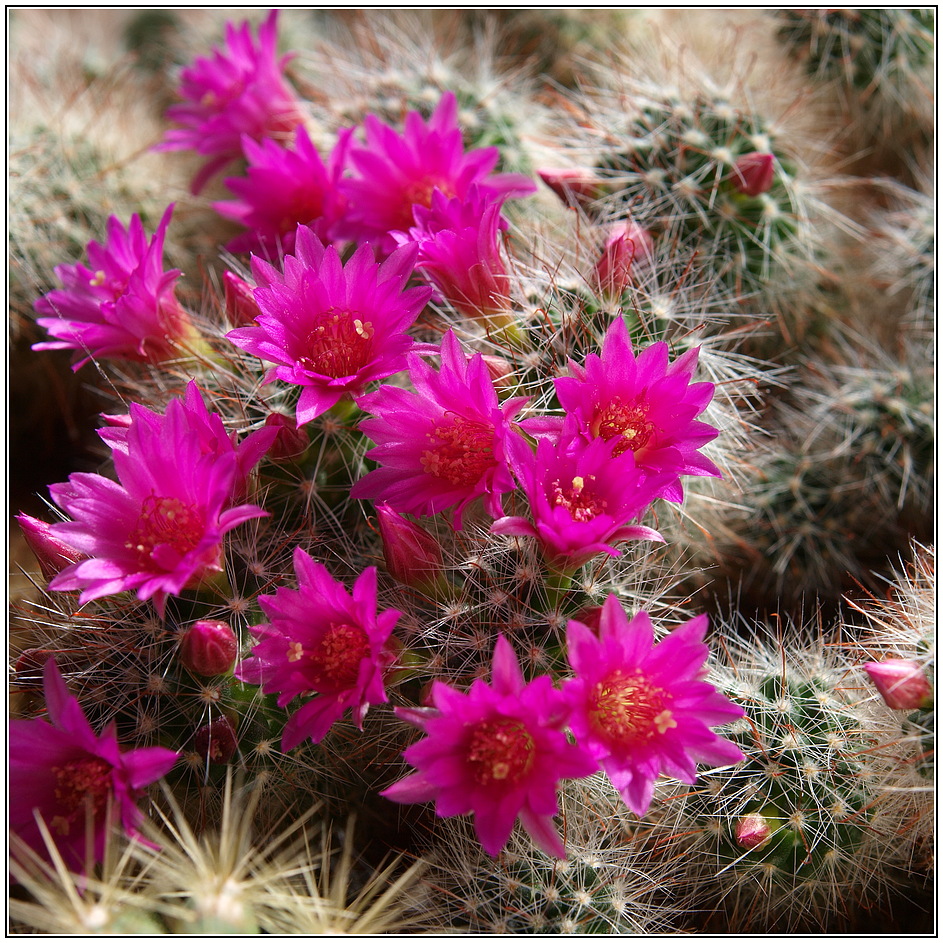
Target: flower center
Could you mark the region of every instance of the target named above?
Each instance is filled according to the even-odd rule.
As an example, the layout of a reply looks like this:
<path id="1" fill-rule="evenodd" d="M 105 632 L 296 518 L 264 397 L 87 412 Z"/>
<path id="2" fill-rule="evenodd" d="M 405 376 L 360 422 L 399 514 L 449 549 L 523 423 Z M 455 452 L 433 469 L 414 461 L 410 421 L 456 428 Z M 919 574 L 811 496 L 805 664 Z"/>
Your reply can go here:
<path id="1" fill-rule="evenodd" d="M 427 437 L 434 445 L 421 454 L 420 461 L 425 472 L 456 487 L 466 487 L 476 484 L 488 470 L 496 465 L 493 451 L 494 427 L 489 423 L 468 419 L 453 414 L 444 422 L 439 425 Z"/>
<path id="2" fill-rule="evenodd" d="M 396 228 L 407 231 L 416 224 L 413 214 L 413 205 L 420 205 L 427 208 L 431 207 L 433 190 L 438 189 L 448 200 L 455 196 L 453 188 L 445 181 L 429 177 L 425 177 L 408 184 L 402 191 L 403 206 L 399 214 L 398 225 L 390 228 Z"/>
<path id="3" fill-rule="evenodd" d="M 303 346 L 305 353 L 298 358 L 299 365 L 314 373 L 333 378 L 341 378 L 355 375 L 371 359 L 374 330 L 372 323 L 357 316 L 357 312 L 347 311 L 336 311 L 333 307 L 321 316 L 320 322 L 306 337 Z"/>
<path id="4" fill-rule="evenodd" d="M 302 670 L 312 690 L 319 692 L 347 690 L 356 686 L 361 661 L 370 654 L 370 641 L 365 631 L 359 626 L 332 623 L 327 631 L 311 649 L 305 649 L 298 641 L 289 645 L 287 656 L 289 662 L 307 661 Z"/>
<path id="5" fill-rule="evenodd" d="M 666 694 L 664 690 L 654 685 L 638 669 L 630 674 L 617 670 L 595 686 L 588 714 L 592 725 L 600 736 L 611 744 L 629 746 L 651 739 L 656 733 L 660 735 L 677 726 L 672 713 L 666 706 Z"/>
<path id="6" fill-rule="evenodd" d="M 535 743 L 523 721 L 509 719 L 481 722 L 473 729 L 468 748 L 468 759 L 475 782 L 482 786 L 489 786 L 496 782 L 516 785 L 533 767 L 535 752 Z"/>
<path id="7" fill-rule="evenodd" d="M 648 407 L 644 405 L 627 405 L 619 397 L 615 397 L 597 410 L 589 428 L 593 435 L 608 440 L 619 436 L 620 440 L 614 449 L 613 455 L 619 455 L 630 449 L 635 452 L 643 448 L 648 442 L 655 430 L 654 424 L 647 419 Z"/>
<path id="8" fill-rule="evenodd" d="M 565 486 L 558 480 L 553 481 L 551 485 L 551 503 L 555 506 L 565 507 L 575 522 L 585 522 L 591 520 L 605 512 L 608 503 L 591 490 L 586 488 L 587 480 L 591 482 L 595 480 L 595 476 L 591 475 L 586 478 L 579 476 L 574 476 L 569 484 Z"/>
<path id="9" fill-rule="evenodd" d="M 141 515 L 135 528 L 129 536 L 124 548 L 136 552 L 142 566 L 146 568 L 154 562 L 153 557 L 156 547 L 169 546 L 181 557 L 193 550 L 199 543 L 205 531 L 205 526 L 201 515 L 195 508 L 175 498 L 150 495 L 143 502 Z"/>
<path id="10" fill-rule="evenodd" d="M 91 756 L 68 762 L 51 770 L 55 776 L 54 796 L 58 802 L 58 812 L 49 824 L 61 835 L 67 835 L 73 824 L 80 815 L 84 818 L 86 803 L 90 806 L 93 816 L 97 816 L 105 806 L 112 789 L 111 772 L 114 766 L 102 758 Z"/>

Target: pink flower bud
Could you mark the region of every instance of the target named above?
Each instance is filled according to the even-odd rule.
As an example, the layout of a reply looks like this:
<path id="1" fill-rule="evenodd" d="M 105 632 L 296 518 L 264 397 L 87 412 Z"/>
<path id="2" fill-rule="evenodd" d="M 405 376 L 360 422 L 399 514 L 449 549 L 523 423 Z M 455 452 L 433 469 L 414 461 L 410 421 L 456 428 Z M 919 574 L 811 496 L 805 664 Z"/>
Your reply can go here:
<path id="1" fill-rule="evenodd" d="M 275 439 L 266 454 L 275 461 L 285 460 L 304 452 L 310 444 L 310 439 L 304 429 L 298 429 L 294 420 L 280 412 L 273 412 L 266 417 L 265 426 L 270 427 L 276 427 L 278 431 Z"/>
<path id="2" fill-rule="evenodd" d="M 252 326 L 259 315 L 260 310 L 253 296 L 253 286 L 229 270 L 223 274 L 225 309 L 230 322 L 236 327 Z"/>
<path id="3" fill-rule="evenodd" d="M 911 710 L 921 708 L 930 708 L 933 704 L 933 690 L 920 664 L 912 660 L 889 658 L 879 662 L 866 663 L 863 667 L 875 685 L 887 705 L 893 709 Z"/>
<path id="4" fill-rule="evenodd" d="M 537 174 L 550 189 L 567 205 L 584 205 L 599 197 L 603 191 L 603 181 L 594 174 L 592 170 L 581 168 L 568 168 L 566 169 L 549 169 L 537 170 Z"/>
<path id="5" fill-rule="evenodd" d="M 610 297 L 619 298 L 630 282 L 632 270 L 651 260 L 653 253 L 653 241 L 649 233 L 633 221 L 628 220 L 611 226 L 602 254 L 595 266 L 595 275 L 597 286 L 601 293 Z"/>
<path id="6" fill-rule="evenodd" d="M 437 587 L 444 578 L 442 572 L 443 561 L 441 548 L 435 538 L 417 524 L 408 520 L 386 504 L 378 504 L 376 508 L 385 561 L 389 573 L 400 582 L 408 586 L 428 591 Z"/>
<path id="7" fill-rule="evenodd" d="M 752 152 L 738 158 L 733 169 L 733 183 L 737 191 L 747 196 L 754 197 L 766 192 L 771 188 L 774 176 L 774 156 L 770 153 Z"/>
<path id="8" fill-rule="evenodd" d="M 215 620 L 199 620 L 189 627 L 183 635 L 180 642 L 180 656 L 182 664 L 189 670 L 202 676 L 214 676 L 228 672 L 232 667 L 238 653 L 238 643 L 232 628 L 226 622 Z"/>
<path id="9" fill-rule="evenodd" d="M 740 818 L 735 827 L 735 840 L 739 846 L 748 850 L 752 850 L 761 846 L 768 840 L 771 834 L 771 829 L 769 823 L 765 817 L 758 813 L 749 813 Z"/>
<path id="10" fill-rule="evenodd" d="M 590 606 L 580 610 L 571 617 L 574 620 L 585 625 L 591 629 L 598 635 L 600 628 L 600 623 L 603 610 L 602 606 Z"/>
<path id="11" fill-rule="evenodd" d="M 487 369 L 490 378 L 496 388 L 506 388 L 514 385 L 514 367 L 507 359 L 495 355 L 483 354 L 482 358 Z"/>
<path id="12" fill-rule="evenodd" d="M 25 649 L 17 658 L 14 667 L 14 678 L 17 690 L 29 688 L 39 690 L 43 689 L 43 669 L 47 661 L 53 654 L 52 650 L 36 648 Z"/>
<path id="13" fill-rule="evenodd" d="M 208 758 L 210 762 L 219 763 L 227 763 L 235 753 L 238 746 L 238 741 L 235 729 L 226 717 L 221 717 L 211 723 L 200 727 L 194 735 L 194 749 L 201 757 Z"/>
<path id="14" fill-rule="evenodd" d="M 35 556 L 45 579 L 50 580 L 66 567 L 86 559 L 87 555 L 77 550 L 53 534 L 49 524 L 24 513 L 19 513 L 16 517 L 27 544 Z"/>
<path id="15" fill-rule="evenodd" d="M 100 417 L 108 426 L 118 428 L 130 428 L 132 421 L 130 414 L 107 414 L 101 413 Z"/>

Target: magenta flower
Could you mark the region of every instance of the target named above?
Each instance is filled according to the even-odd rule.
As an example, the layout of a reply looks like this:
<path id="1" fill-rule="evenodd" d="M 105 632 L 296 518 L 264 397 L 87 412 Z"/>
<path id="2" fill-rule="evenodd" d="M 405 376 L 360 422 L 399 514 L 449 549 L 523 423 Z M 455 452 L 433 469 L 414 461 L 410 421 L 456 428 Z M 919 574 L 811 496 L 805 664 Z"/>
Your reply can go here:
<path id="1" fill-rule="evenodd" d="M 266 262 L 254 257 L 251 264 L 258 286 L 253 293 L 261 311 L 256 326 L 235 329 L 226 335 L 235 345 L 264 360 L 278 364 L 267 376 L 268 383 L 277 378 L 304 387 L 296 408 L 296 422 L 299 427 L 325 412 L 347 393 L 360 394 L 369 382 L 385 378 L 406 367 L 406 355 L 415 342 L 407 332 L 432 294 L 427 287 L 405 288 L 415 263 L 416 247 L 402 247 L 378 265 L 369 244 L 361 245 L 344 266 L 334 245 L 326 248 L 311 230 L 298 226 L 294 255 L 284 257 L 284 276 Z"/>
<path id="2" fill-rule="evenodd" d="M 381 792 L 384 797 L 403 804 L 436 800 L 436 814 L 442 818 L 473 812 L 476 831 L 485 851 L 495 857 L 506 844 L 517 818 L 541 849 L 551 856 L 565 857 L 564 847 L 552 819 L 558 813 L 557 786 L 559 779 L 588 777 L 596 768 L 583 748 L 568 742 L 562 729 L 568 716 L 561 693 L 553 688 L 551 678 L 545 674 L 526 684 L 511 644 L 500 635 L 495 646 L 491 686 L 478 679 L 465 694 L 439 681 L 433 683 L 431 694 L 434 709 L 396 708 L 397 716 L 419 727 L 427 736 L 404 751 L 404 758 L 418 770 Z"/>
<path id="3" fill-rule="evenodd" d="M 54 270 L 64 288 L 49 292 L 34 303 L 35 310 L 42 316 L 36 320 L 54 340 L 33 344 L 33 350 L 70 349 L 84 354 L 72 367 L 75 371 L 93 358 L 112 358 L 159 363 L 179 356 L 183 347 L 198 336 L 188 315 L 175 296 L 175 283 L 180 271 L 163 269 L 163 243 L 173 210 L 171 203 L 164 213 L 156 232 L 149 242 L 138 214 L 133 215 L 127 228 L 113 215 L 107 222 L 107 239 L 104 246 L 93 240 L 86 249 L 90 268 L 80 263 L 56 266 Z"/>
<path id="4" fill-rule="evenodd" d="M 395 244 L 390 232 L 408 230 L 414 225 L 413 207 L 431 207 L 432 192 L 437 189 L 447 198 L 464 198 L 476 183 L 484 195 L 500 202 L 509 197 L 525 196 L 535 191 L 534 183 L 522 174 L 491 174 L 500 156 L 496 147 L 478 148 L 465 153 L 461 129 L 457 122 L 457 105 L 454 93 L 446 91 L 427 123 L 417 111 L 407 113 L 403 134 L 369 114 L 364 121 L 366 144 L 352 146 L 350 160 L 355 176 L 342 182 L 341 186 L 349 198 L 348 210 L 349 238 L 377 240 L 383 252 L 390 251 Z"/>
<path id="5" fill-rule="evenodd" d="M 232 455 L 236 458 L 237 480 L 241 490 L 253 469 L 272 446 L 278 435 L 278 430 L 269 426 L 253 431 L 240 440 L 235 432 L 227 432 L 220 416 L 208 410 L 199 387 L 193 380 L 188 382 L 183 400 L 174 400 L 182 406 L 179 415 L 184 421 L 187 435 L 195 435 L 203 454 L 215 456 Z M 131 403 L 127 417 L 104 416 L 113 426 L 99 430 L 99 436 L 114 450 L 128 453 L 128 433 L 133 424 L 147 425 L 155 436 L 159 436 L 168 420 L 166 416 L 135 403 Z"/>
<path id="6" fill-rule="evenodd" d="M 296 129 L 294 150 L 289 150 L 269 138 L 257 143 L 247 136 L 243 137 L 243 149 L 248 162 L 245 177 L 226 178 L 226 185 L 240 200 L 215 202 L 213 206 L 221 215 L 234 220 L 250 230 L 227 243 L 227 248 L 232 252 L 260 251 L 271 260 L 293 251 L 297 224 L 307 225 L 325 242 L 332 241 L 337 224 L 343 215 L 346 201 L 337 186 L 343 172 L 352 129 L 343 130 L 326 166 L 311 141 L 306 129 L 300 125 Z"/>
<path id="7" fill-rule="evenodd" d="M 704 614 L 682 624 L 653 646 L 653 629 L 647 613 L 641 611 L 630 621 L 615 594 L 611 594 L 604 603 L 598 635 L 578 621 L 570 620 L 567 630 L 567 657 L 577 676 L 563 685 L 572 708 L 570 727 L 577 740 L 597 761 L 632 811 L 643 816 L 651 803 L 655 781 L 662 772 L 689 784 L 696 782 L 696 762 L 723 765 L 741 762 L 744 756 L 734 744 L 710 730 L 711 725 L 722 724 L 743 716 L 744 712 L 700 677 L 709 649 L 702 641 L 708 625 Z"/>
<path id="8" fill-rule="evenodd" d="M 417 205 L 414 209 L 416 223 L 407 234 L 397 232 L 392 234 L 399 244 L 415 242 L 419 249 L 416 266 L 433 284 L 442 298 L 467 317 L 499 327 L 510 318 L 510 281 L 502 258 L 500 232 L 508 226 L 501 216 L 501 203 L 492 196 L 484 195 L 475 185 L 464 199 L 449 199 L 439 190 L 433 191 L 430 209 Z"/>
<path id="9" fill-rule="evenodd" d="M 200 57 L 181 74 L 180 94 L 184 101 L 167 109 L 166 117 L 182 126 L 168 131 L 156 150 L 193 150 L 210 159 L 193 180 L 192 193 L 198 193 L 213 175 L 232 160 L 242 156 L 242 135 L 255 139 L 285 137 L 305 119 L 302 105 L 284 79 L 285 68 L 292 55 L 277 58 L 277 11 L 273 9 L 259 28 L 257 46 L 248 21 L 237 28 L 231 23 L 226 23 L 224 48 L 213 50 L 212 58 Z"/>
<path id="10" fill-rule="evenodd" d="M 297 696 L 318 695 L 305 703 L 289 718 L 282 736 L 282 749 L 288 751 L 306 739 L 318 743 L 349 708 L 355 722 L 360 728 L 370 705 L 387 702 L 382 673 L 395 659 L 386 646 L 401 612 L 390 609 L 377 613 L 376 568 L 365 569 L 355 582 L 351 593 L 301 548 L 296 548 L 293 559 L 299 588 L 278 587 L 274 595 L 258 597 L 269 623 L 249 628 L 258 641 L 247 658 L 236 668 L 236 678 L 252 684 L 261 684 L 265 694 L 278 693 L 277 705 L 284 708 Z"/>
<path id="11" fill-rule="evenodd" d="M 91 727 L 76 699 L 69 693 L 53 658 L 47 659 L 43 671 L 48 719 L 16 719 L 9 721 L 8 764 L 9 827 L 27 846 L 44 858 L 49 858 L 34 814 L 38 812 L 48 828 L 67 867 L 75 873 L 83 873 L 87 864 L 86 820 L 90 811 L 92 824 L 91 846 L 95 862 L 103 858 L 107 834 L 118 825 L 131 837 L 138 838 L 137 829 L 143 815 L 135 804 L 145 787 L 164 776 L 177 761 L 177 752 L 156 746 L 121 752 L 113 725 L 97 736 Z"/>
<path id="12" fill-rule="evenodd" d="M 646 474 L 637 467 L 632 453 L 614 454 L 614 444 L 601 439 L 587 441 L 567 435 L 556 443 L 547 438 L 539 439 L 535 453 L 523 438 L 514 436 L 507 440 L 511 466 L 529 503 L 533 521 L 515 516 L 499 518 L 491 527 L 492 533 L 537 537 L 549 564 L 566 572 L 572 571 L 599 553 L 621 554 L 612 544 L 627 540 L 664 540 L 656 530 L 629 523 L 640 517 L 670 480 L 667 474 Z"/>
<path id="13" fill-rule="evenodd" d="M 500 405 L 486 364 L 479 353 L 468 359 L 451 329 L 442 337 L 440 369 L 438 373 L 414 354 L 409 357 L 409 371 L 415 392 L 387 385 L 357 401 L 360 407 L 376 415 L 361 422 L 360 429 L 378 444 L 366 456 L 382 465 L 353 485 L 352 497 L 378 499 L 401 512 L 427 516 L 454 507 L 453 526 L 460 530 L 463 512 L 470 502 L 482 495 L 486 510 L 493 516 L 503 515 L 501 495 L 516 486 L 507 467 L 506 444 L 512 434 L 508 422 L 525 403 L 526 398 L 513 398 Z"/>
<path id="14" fill-rule="evenodd" d="M 201 428 L 195 428 L 189 404 L 173 399 L 162 418 L 132 405 L 131 423 L 112 453 L 118 482 L 93 473 L 73 473 L 68 482 L 49 486 L 54 502 L 74 519 L 51 525 L 52 532 L 90 558 L 64 568 L 48 585 L 52 590 L 82 590 L 81 603 L 123 591 L 137 590 L 138 599 L 152 598 L 162 617 L 167 595 L 176 595 L 222 569 L 222 541 L 225 534 L 247 520 L 268 514 L 251 503 L 232 507 L 233 498 L 243 487 L 238 450 L 229 441 L 217 451 L 209 448 Z"/>
<path id="15" fill-rule="evenodd" d="M 633 452 L 638 468 L 648 474 L 672 472 L 670 483 L 659 496 L 679 503 L 684 497 L 679 475 L 721 476 L 719 468 L 697 450 L 719 435 L 716 428 L 695 418 L 705 410 L 713 395 L 714 385 L 709 382 L 691 383 L 697 364 L 699 349 L 690 350 L 669 365 L 667 344 L 658 341 L 635 356 L 625 322 L 618 317 L 612 322 L 604 338 L 601 355 L 589 354 L 583 367 L 570 361 L 570 376 L 553 380 L 559 400 L 568 415 L 575 417 L 582 434 L 614 442 L 614 455 Z"/>

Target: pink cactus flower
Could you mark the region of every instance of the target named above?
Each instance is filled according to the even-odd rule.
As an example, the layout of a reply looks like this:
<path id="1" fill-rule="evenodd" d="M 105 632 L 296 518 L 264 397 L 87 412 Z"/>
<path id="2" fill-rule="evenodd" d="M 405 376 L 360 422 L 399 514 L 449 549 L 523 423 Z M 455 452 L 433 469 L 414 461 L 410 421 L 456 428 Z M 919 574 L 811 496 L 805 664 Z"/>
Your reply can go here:
<path id="1" fill-rule="evenodd" d="M 886 704 L 892 709 L 903 710 L 925 709 L 933 706 L 934 700 L 932 687 L 924 670 L 918 662 L 908 659 L 888 658 L 878 662 L 871 662 L 862 666 L 875 685 Z"/>
<path id="2" fill-rule="evenodd" d="M 175 296 L 175 283 L 181 272 L 163 269 L 163 243 L 173 210 L 172 203 L 164 213 L 154 236 L 149 240 L 139 217 L 135 213 L 127 227 L 113 215 L 108 219 L 106 245 L 91 240 L 87 248 L 89 267 L 80 263 L 56 266 L 54 270 L 63 287 L 49 292 L 34 303 L 35 310 L 41 315 L 36 322 L 55 339 L 34 344 L 33 350 L 69 349 L 77 351 L 74 371 L 94 358 L 113 358 L 142 362 L 161 363 L 178 357 L 198 336 L 189 316 Z"/>
<path id="3" fill-rule="evenodd" d="M 578 742 L 596 759 L 633 813 L 644 816 L 650 804 L 656 779 L 662 773 L 687 783 L 696 782 L 696 762 L 718 765 L 735 764 L 744 759 L 740 749 L 711 730 L 709 726 L 726 723 L 745 713 L 700 676 L 709 651 L 703 640 L 707 627 L 707 616 L 699 616 L 674 629 L 656 645 L 648 613 L 640 612 L 630 621 L 614 593 L 604 603 L 598 635 L 586 626 L 572 619 L 567 627 L 567 654 L 576 677 L 564 683 L 564 691 L 573 707 L 569 725 Z"/>
<path id="4" fill-rule="evenodd" d="M 773 153 L 752 152 L 739 157 L 735 162 L 731 179 L 736 190 L 746 196 L 755 197 L 770 190 L 773 183 L 775 171 Z"/>
<path id="5" fill-rule="evenodd" d="M 442 338 L 440 371 L 435 371 L 415 354 L 409 357 L 410 375 L 415 392 L 388 385 L 358 400 L 358 405 L 375 416 L 362 421 L 359 428 L 377 444 L 366 456 L 381 464 L 354 485 L 351 493 L 354 498 L 378 499 L 401 512 L 427 516 L 453 507 L 453 527 L 460 530 L 464 509 L 475 499 L 483 496 L 486 510 L 493 516 L 502 516 L 501 495 L 516 487 L 507 466 L 506 447 L 508 439 L 515 437 L 508 424 L 527 399 L 514 397 L 500 404 L 487 368 L 479 353 L 468 359 L 451 329 Z"/>
<path id="6" fill-rule="evenodd" d="M 9 828 L 32 850 L 48 860 L 48 853 L 34 813 L 38 812 L 47 827 L 66 866 L 75 873 L 83 873 L 88 863 L 86 849 L 90 847 L 95 861 L 102 860 L 107 834 L 117 827 L 133 838 L 140 838 L 136 830 L 143 816 L 136 803 L 146 787 L 168 773 L 178 758 L 178 753 L 158 746 L 121 751 L 113 725 L 97 736 L 76 699 L 69 693 L 53 657 L 48 659 L 43 668 L 45 698 L 49 718 L 17 719 L 9 721 L 8 766 Z M 90 812 L 92 827 L 90 842 L 85 826 Z"/>
<path id="7" fill-rule="evenodd" d="M 348 709 L 360 729 L 370 705 L 387 702 L 382 673 L 396 659 L 387 643 L 401 613 L 392 609 L 377 612 L 376 568 L 368 568 L 356 579 L 351 593 L 331 576 L 323 565 L 314 561 L 304 550 L 296 547 L 293 560 L 299 588 L 279 587 L 273 595 L 261 595 L 258 602 L 270 622 L 249 629 L 258 640 L 250 656 L 237 666 L 235 676 L 246 683 L 262 685 L 263 693 L 278 693 L 277 705 L 285 708 L 295 697 L 316 694 L 291 715 L 282 734 L 282 750 L 290 750 L 306 739 L 319 742 Z"/>
<path id="8" fill-rule="evenodd" d="M 326 166 L 312 143 L 305 127 L 297 126 L 293 151 L 270 139 L 257 143 L 247 136 L 243 136 L 243 148 L 248 164 L 244 177 L 228 177 L 225 184 L 240 200 L 213 202 L 214 210 L 246 227 L 248 231 L 229 242 L 226 247 L 233 252 L 257 251 L 273 261 L 293 251 L 297 224 L 307 225 L 325 242 L 330 242 L 343 215 L 346 201 L 338 187 L 344 169 L 352 128 L 342 131 Z"/>
<path id="9" fill-rule="evenodd" d="M 500 231 L 508 226 L 501 216 L 501 204 L 492 196 L 485 196 L 476 185 L 465 199 L 449 199 L 439 190 L 433 191 L 430 208 L 415 206 L 414 211 L 416 223 L 407 233 L 392 233 L 399 245 L 414 241 L 419 249 L 416 266 L 432 283 L 441 297 L 469 319 L 499 327 L 511 317 L 510 282 L 501 253 Z"/>
<path id="10" fill-rule="evenodd" d="M 692 349 L 670 364 L 667 343 L 657 342 L 635 355 L 625 322 L 617 317 L 606 332 L 601 355 L 589 354 L 584 367 L 570 361 L 570 376 L 553 380 L 559 400 L 568 415 L 574 417 L 583 435 L 614 442 L 616 455 L 632 451 L 638 468 L 646 474 L 674 473 L 660 496 L 678 503 L 684 498 L 680 475 L 722 476 L 714 463 L 701 454 L 699 449 L 719 435 L 716 427 L 696 419 L 705 409 L 713 396 L 714 386 L 711 382 L 691 383 L 697 364 L 699 348 Z"/>
<path id="11" fill-rule="evenodd" d="M 256 430 L 241 438 L 234 432 L 227 432 L 220 416 L 207 410 L 203 395 L 194 380 L 187 383 L 184 399 L 174 401 L 181 404 L 180 416 L 184 419 L 187 433 L 196 436 L 204 454 L 218 456 L 230 454 L 235 455 L 238 484 L 244 486 L 251 472 L 270 448 L 278 435 L 278 431 L 269 427 Z M 128 452 L 128 431 L 134 423 L 149 426 L 158 437 L 168 420 L 167 416 L 132 402 L 127 417 L 104 416 L 112 425 L 99 431 L 100 438 L 114 450 Z"/>
<path id="12" fill-rule="evenodd" d="M 634 273 L 652 261 L 654 245 L 651 235 L 634 221 L 623 221 L 609 227 L 607 239 L 601 255 L 596 264 L 594 273 L 595 283 L 601 293 L 605 296 L 618 299 L 632 282 Z"/>
<path id="13" fill-rule="evenodd" d="M 671 479 L 664 473 L 648 475 L 638 468 L 632 451 L 614 455 L 614 444 L 601 439 L 587 440 L 565 435 L 558 443 L 541 437 L 535 453 L 524 439 L 516 436 L 509 438 L 508 449 L 512 468 L 530 505 L 532 522 L 521 516 L 501 517 L 491 527 L 492 533 L 537 537 L 549 565 L 569 573 L 600 553 L 618 556 L 621 552 L 613 545 L 622 541 L 643 539 L 663 542 L 661 535 L 651 528 L 629 523 L 641 516 Z"/>
<path id="14" fill-rule="evenodd" d="M 594 772 L 594 764 L 582 748 L 568 742 L 562 729 L 568 716 L 560 694 L 545 674 L 526 684 L 511 644 L 501 635 L 495 645 L 491 686 L 479 678 L 465 694 L 439 681 L 432 683 L 432 709 L 396 708 L 396 716 L 419 727 L 427 736 L 404 751 L 404 758 L 418 770 L 380 793 L 398 803 L 436 801 L 436 815 L 446 817 L 472 813 L 478 837 L 485 851 L 495 857 L 506 844 L 518 819 L 540 848 L 552 856 L 565 858 L 565 849 L 552 819 L 558 813 L 557 790 L 559 779 L 584 777 Z"/>
<path id="15" fill-rule="evenodd" d="M 192 193 L 197 194 L 213 176 L 232 160 L 242 156 L 242 136 L 247 135 L 254 139 L 287 137 L 304 119 L 303 106 L 284 79 L 284 70 L 292 55 L 277 57 L 277 11 L 273 9 L 259 28 L 257 46 L 248 21 L 237 27 L 227 22 L 223 48 L 214 49 L 212 58 L 200 57 L 182 72 L 179 92 L 184 101 L 167 109 L 166 117 L 182 127 L 169 130 L 156 150 L 193 150 L 210 159 L 192 182 Z"/>
<path id="16" fill-rule="evenodd" d="M 414 224 L 413 207 L 430 207 L 434 190 L 438 190 L 446 197 L 464 199 L 473 185 L 478 185 L 483 194 L 500 202 L 510 197 L 527 196 L 537 189 L 529 178 L 518 174 L 491 174 L 499 158 L 498 148 L 490 147 L 465 151 L 461 129 L 457 122 L 457 103 L 454 93 L 446 91 L 427 122 L 416 110 L 407 113 L 403 134 L 369 114 L 364 121 L 366 144 L 355 144 L 350 151 L 350 163 L 355 174 L 340 185 L 348 197 L 347 238 L 377 240 L 382 251 L 388 252 L 395 246 L 392 231 L 408 231 Z"/>
<path id="17" fill-rule="evenodd" d="M 257 257 L 251 261 L 257 285 L 253 295 L 260 308 L 257 325 L 235 329 L 226 335 L 236 346 L 277 365 L 266 376 L 267 383 L 277 379 L 303 387 L 296 409 L 296 423 L 300 427 L 328 410 L 347 394 L 359 395 L 370 382 L 386 378 L 406 367 L 406 355 L 415 342 L 407 332 L 432 294 L 427 287 L 405 288 L 415 266 L 416 246 L 403 246 L 378 265 L 368 243 L 360 246 L 344 266 L 334 245 L 326 248 L 309 228 L 298 226 L 294 255 L 285 256 L 283 274 Z"/>
<path id="18" fill-rule="evenodd" d="M 167 595 L 177 595 L 222 569 L 222 542 L 224 535 L 247 520 L 268 515 L 263 509 L 249 503 L 233 507 L 233 498 L 243 487 L 238 450 L 227 438 L 218 441 L 219 449 L 208 448 L 203 428 L 194 428 L 193 415 L 186 404 L 175 398 L 159 418 L 142 407 L 132 410 L 130 424 L 112 453 L 118 482 L 93 473 L 73 473 L 67 482 L 50 486 L 51 497 L 73 519 L 52 525 L 52 533 L 89 557 L 64 569 L 48 584 L 52 590 L 81 590 L 80 603 L 134 589 L 141 600 L 152 598 L 162 617 Z"/>

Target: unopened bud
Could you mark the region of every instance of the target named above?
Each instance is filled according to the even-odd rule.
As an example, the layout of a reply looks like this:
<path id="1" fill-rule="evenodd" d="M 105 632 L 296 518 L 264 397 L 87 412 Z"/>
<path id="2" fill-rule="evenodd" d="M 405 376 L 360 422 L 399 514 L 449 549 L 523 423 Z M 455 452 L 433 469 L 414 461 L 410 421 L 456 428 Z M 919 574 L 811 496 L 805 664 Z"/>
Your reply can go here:
<path id="1" fill-rule="evenodd" d="M 774 176 L 774 156 L 770 153 L 752 152 L 738 158 L 733 169 L 733 184 L 737 191 L 747 196 L 754 197 L 766 192 L 771 188 Z"/>
<path id="2" fill-rule="evenodd" d="M 194 735 L 194 750 L 201 756 L 214 763 L 228 763 L 237 750 L 238 742 L 236 732 L 229 720 L 225 717 L 221 717 L 211 723 L 200 727 Z"/>
<path id="3" fill-rule="evenodd" d="M 597 287 L 602 294 L 615 298 L 619 298 L 632 279 L 632 271 L 652 259 L 654 246 L 652 238 L 649 233 L 632 220 L 626 220 L 611 227 L 601 255 L 595 267 L 595 275 Z"/>
<path id="4" fill-rule="evenodd" d="M 77 550 L 62 540 L 53 533 L 51 525 L 24 513 L 15 515 L 27 544 L 36 558 L 43 576 L 46 580 L 50 580 L 68 566 L 86 559 L 87 555 Z"/>
<path id="5" fill-rule="evenodd" d="M 748 850 L 752 850 L 761 846 L 767 841 L 772 833 L 769 823 L 765 817 L 758 813 L 750 813 L 741 817 L 735 825 L 735 840 L 739 846 Z"/>
<path id="6" fill-rule="evenodd" d="M 603 192 L 603 181 L 594 174 L 592 170 L 583 168 L 568 168 L 564 169 L 544 169 L 535 171 L 543 181 L 560 199 L 565 205 L 584 205 L 599 197 Z"/>
<path id="7" fill-rule="evenodd" d="M 386 504 L 379 504 L 376 508 L 384 556 L 388 572 L 402 584 L 425 591 L 435 590 L 445 580 L 442 571 L 443 561 L 441 547 L 434 537 L 417 524 L 408 520 Z"/>
<path id="8" fill-rule="evenodd" d="M 183 664 L 188 670 L 203 676 L 214 676 L 228 672 L 232 667 L 238 653 L 238 642 L 232 629 L 228 623 L 217 620 L 199 620 L 191 625 L 182 636 L 180 643 L 180 657 Z"/>
<path id="9" fill-rule="evenodd" d="M 482 354 L 483 361 L 488 371 L 489 376 L 496 388 L 506 388 L 514 385 L 514 366 L 505 358 L 494 355 L 486 354 Z"/>
<path id="10" fill-rule="evenodd" d="M 266 417 L 265 426 L 278 428 L 277 434 L 267 453 L 268 457 L 275 461 L 285 460 L 300 454 L 306 450 L 310 444 L 309 434 L 303 429 L 297 428 L 295 421 L 281 412 L 273 412 Z"/>
<path id="11" fill-rule="evenodd" d="M 887 705 L 893 709 L 909 710 L 933 707 L 933 691 L 924 671 L 920 664 L 912 660 L 890 658 L 879 662 L 868 663 L 863 666 Z"/>
<path id="12" fill-rule="evenodd" d="M 597 634 L 599 633 L 601 618 L 604 607 L 598 606 L 590 606 L 580 610 L 570 618 L 592 629 Z"/>
<path id="13" fill-rule="evenodd" d="M 223 276 L 225 309 L 230 322 L 237 327 L 252 326 L 261 312 L 254 298 L 252 286 L 244 280 L 230 271 L 226 271 Z"/>

